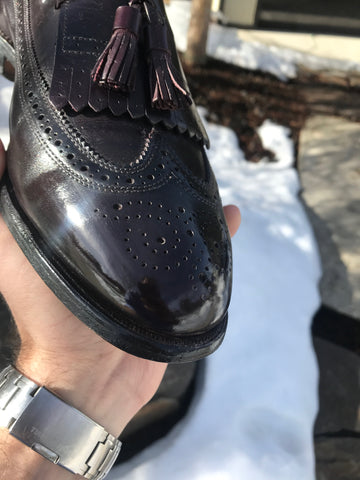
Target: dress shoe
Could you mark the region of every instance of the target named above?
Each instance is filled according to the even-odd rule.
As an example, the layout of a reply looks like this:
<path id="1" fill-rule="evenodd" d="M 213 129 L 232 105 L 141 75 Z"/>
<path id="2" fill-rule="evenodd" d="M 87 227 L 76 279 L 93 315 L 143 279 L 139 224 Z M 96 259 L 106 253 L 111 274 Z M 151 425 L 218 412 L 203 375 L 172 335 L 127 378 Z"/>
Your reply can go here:
<path id="1" fill-rule="evenodd" d="M 216 183 L 204 149 L 208 140 L 192 99 L 177 56 L 172 35 L 162 3 L 158 0 L 135 0 L 128 3 L 116 0 L 0 0 L 0 49 L 2 60 L 14 64 L 15 80 L 10 119 L 10 140 L 7 169 L 1 188 L 1 211 L 14 237 L 37 272 L 64 304 L 81 320 L 110 343 L 136 356 L 163 362 L 180 362 L 196 360 L 213 352 L 220 344 L 225 333 L 231 286 L 231 246 Z"/>

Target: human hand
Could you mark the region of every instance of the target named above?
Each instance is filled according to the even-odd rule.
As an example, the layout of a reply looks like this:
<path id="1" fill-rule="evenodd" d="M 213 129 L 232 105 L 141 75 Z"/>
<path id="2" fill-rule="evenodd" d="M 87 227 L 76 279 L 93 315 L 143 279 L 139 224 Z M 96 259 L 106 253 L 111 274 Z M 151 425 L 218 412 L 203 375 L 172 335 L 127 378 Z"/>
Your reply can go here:
<path id="1" fill-rule="evenodd" d="M 147 360 L 130 355 L 109 344 L 74 316 L 58 299 L 39 277 L 18 246 L 0 215 L 0 290 L 4 296 L 14 317 L 21 339 L 21 346 L 16 366 L 23 374 L 57 394 L 67 403 L 74 406 L 100 424 L 113 435 L 118 436 L 137 411 L 150 400 L 158 388 L 166 368 L 165 364 Z M 240 213 L 236 206 L 227 206 L 224 210 L 231 235 L 234 235 L 240 223 Z M 0 179 L 5 167 L 5 149 L 0 143 Z"/>

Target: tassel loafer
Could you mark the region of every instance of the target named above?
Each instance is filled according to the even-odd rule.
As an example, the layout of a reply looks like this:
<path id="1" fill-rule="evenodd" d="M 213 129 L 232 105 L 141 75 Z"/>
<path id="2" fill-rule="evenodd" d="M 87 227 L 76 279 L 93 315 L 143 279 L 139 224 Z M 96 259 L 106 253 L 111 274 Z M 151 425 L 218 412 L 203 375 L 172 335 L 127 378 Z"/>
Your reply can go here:
<path id="1" fill-rule="evenodd" d="M 207 136 L 192 100 L 177 54 L 162 2 L 158 0 L 0 0 L 0 59 L 14 64 L 15 80 L 10 119 L 10 141 L 7 170 L 1 185 L 1 212 L 14 237 L 37 272 L 63 303 L 82 321 L 110 343 L 134 355 L 162 362 L 193 361 L 211 353 L 219 346 L 225 334 L 231 289 L 231 247 L 217 186 L 204 149 L 208 144 Z"/>

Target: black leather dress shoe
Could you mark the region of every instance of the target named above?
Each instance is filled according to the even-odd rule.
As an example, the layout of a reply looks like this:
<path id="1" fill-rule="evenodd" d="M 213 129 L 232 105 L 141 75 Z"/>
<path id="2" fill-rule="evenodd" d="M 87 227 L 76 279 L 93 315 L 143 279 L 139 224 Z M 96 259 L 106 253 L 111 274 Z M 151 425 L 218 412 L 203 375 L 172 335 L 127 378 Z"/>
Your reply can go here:
<path id="1" fill-rule="evenodd" d="M 157 361 L 178 362 L 194 360 L 213 352 L 222 341 L 226 327 L 231 285 L 231 247 L 216 183 L 204 150 L 208 140 L 189 93 L 177 56 L 162 4 L 157 0 L 136 0 L 128 4 L 117 0 L 0 0 L 1 57 L 15 64 L 16 75 L 10 120 L 11 139 L 8 155 L 8 168 L 1 190 L 1 211 L 14 237 L 38 273 L 59 298 L 76 316 L 109 342 L 132 354 Z"/>

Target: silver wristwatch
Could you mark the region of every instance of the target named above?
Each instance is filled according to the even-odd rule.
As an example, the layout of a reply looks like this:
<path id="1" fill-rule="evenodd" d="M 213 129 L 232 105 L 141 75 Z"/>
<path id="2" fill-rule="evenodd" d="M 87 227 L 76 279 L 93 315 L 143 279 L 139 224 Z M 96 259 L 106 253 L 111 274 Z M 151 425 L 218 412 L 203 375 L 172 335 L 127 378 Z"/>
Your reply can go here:
<path id="1" fill-rule="evenodd" d="M 68 405 L 55 395 L 45 388 L 38 385 L 24 376 L 13 367 L 9 366 L 0 373 L 0 427 L 6 427 L 10 434 L 50 461 L 66 469 L 75 474 L 79 474 L 90 480 L 102 480 L 107 474 L 113 465 L 120 450 L 121 442 L 102 427 L 76 409 Z"/>

